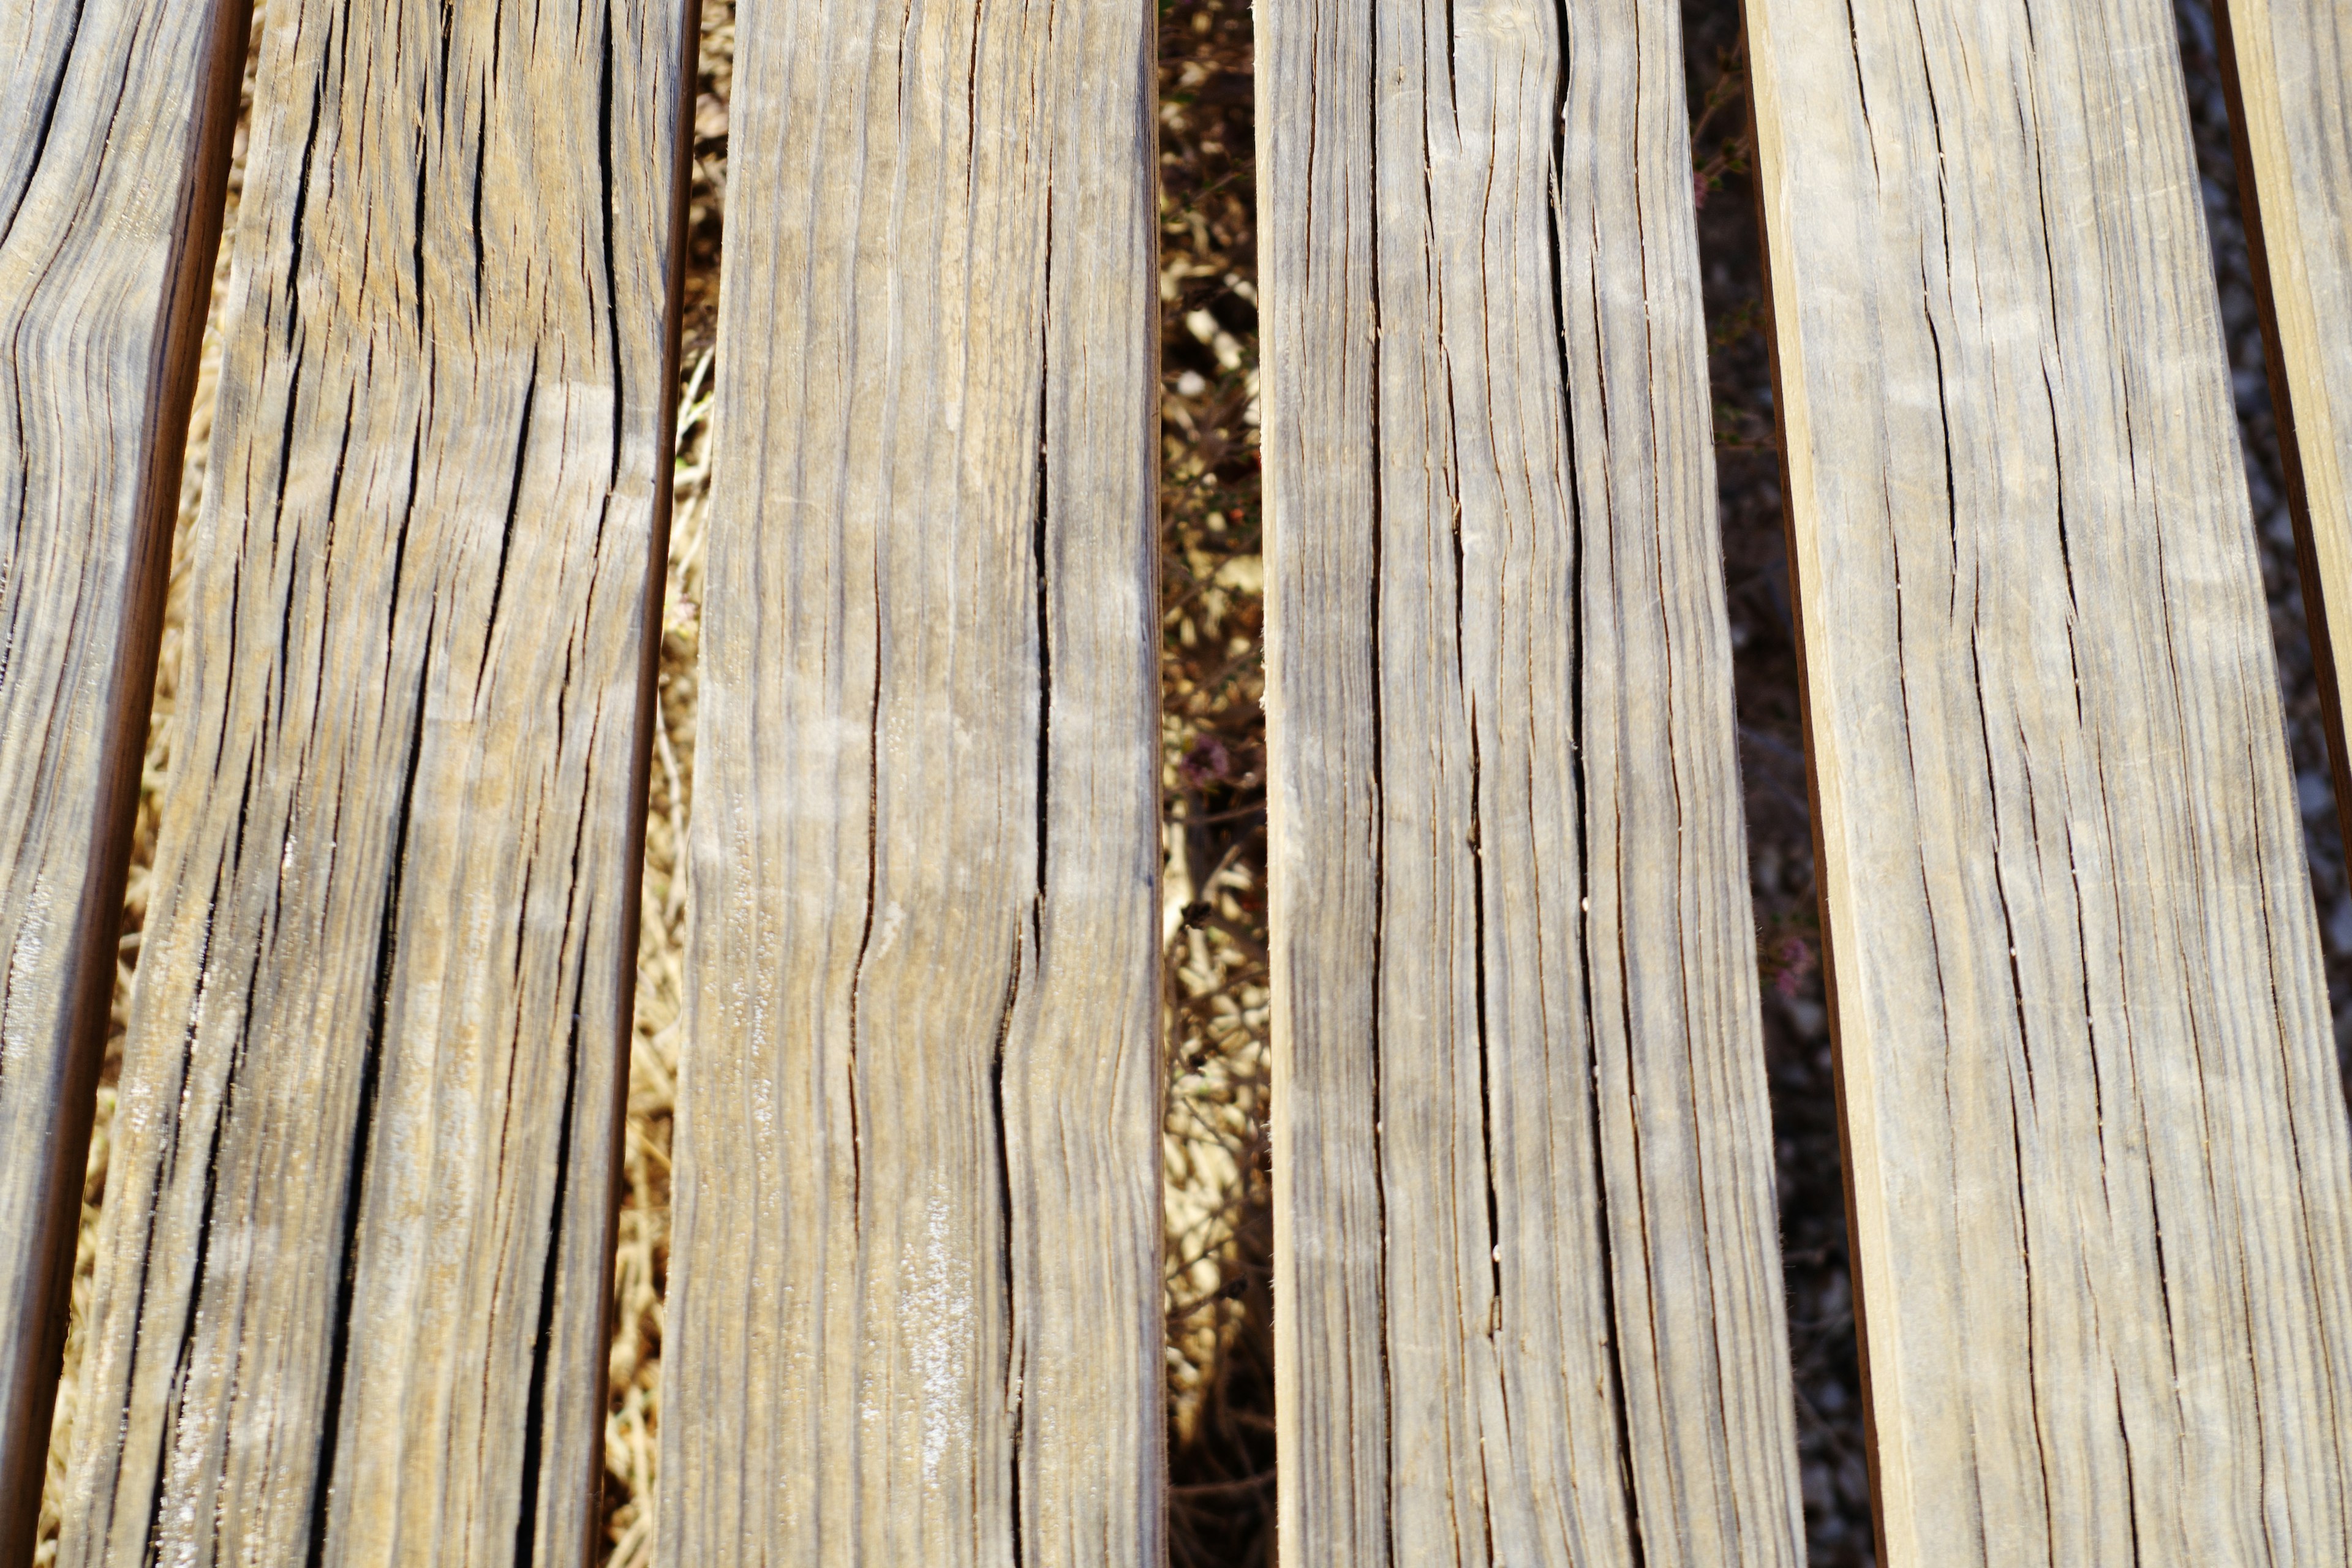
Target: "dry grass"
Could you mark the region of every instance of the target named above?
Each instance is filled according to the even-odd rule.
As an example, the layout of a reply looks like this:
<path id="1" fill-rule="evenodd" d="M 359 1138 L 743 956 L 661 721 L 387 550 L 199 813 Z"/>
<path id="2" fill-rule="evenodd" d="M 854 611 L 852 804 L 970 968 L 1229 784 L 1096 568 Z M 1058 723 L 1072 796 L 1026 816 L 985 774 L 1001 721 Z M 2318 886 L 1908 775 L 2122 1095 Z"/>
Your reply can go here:
<path id="1" fill-rule="evenodd" d="M 687 885 L 686 833 L 691 805 L 703 546 L 710 489 L 710 402 L 734 33 L 733 0 L 703 0 L 688 221 L 681 363 L 688 374 L 680 399 L 671 523 L 642 888 L 635 1034 L 614 1279 L 614 1331 L 608 1366 L 604 1504 L 612 1568 L 636 1568 L 652 1561 L 655 1484 L 657 1474 L 663 1298 L 668 1263 L 671 1125 L 681 1041 Z"/>
<path id="2" fill-rule="evenodd" d="M 1162 359 L 1162 696 L 1166 836 L 1164 984 L 1168 1070 L 1166 1161 L 1171 1564 L 1251 1566 L 1272 1561 L 1274 1455 L 1265 873 L 1263 625 L 1251 15 L 1240 0 L 1163 0 L 1160 6 Z"/>

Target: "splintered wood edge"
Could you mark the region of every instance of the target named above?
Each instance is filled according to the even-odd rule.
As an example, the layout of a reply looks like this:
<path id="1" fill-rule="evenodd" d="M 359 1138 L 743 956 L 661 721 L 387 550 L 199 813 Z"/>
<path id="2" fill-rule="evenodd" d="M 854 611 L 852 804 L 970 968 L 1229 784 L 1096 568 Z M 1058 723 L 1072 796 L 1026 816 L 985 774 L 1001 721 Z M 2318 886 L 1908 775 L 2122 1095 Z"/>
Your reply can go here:
<path id="1" fill-rule="evenodd" d="M 608 1182 L 601 1251 L 608 1287 L 596 1299 L 594 1344 L 611 1346 L 617 1300 L 610 1286 L 627 1173 L 626 1147 L 631 1061 L 638 1043 L 634 1024 L 642 920 L 645 847 L 656 732 L 660 723 L 658 679 L 663 641 L 677 450 L 684 286 L 702 0 L 677 0 L 680 21 L 671 180 L 672 192 L 658 427 L 667 447 L 656 462 L 643 605 L 642 661 L 635 717 L 636 745 L 631 759 L 625 855 L 626 889 L 622 907 L 615 1014 L 625 1028 L 619 1091 L 612 1099 L 607 1146 Z M 601 1562 L 608 1468 L 602 1432 L 587 1447 L 585 1561 Z M 600 1387 L 597 1409 L 606 1411 L 606 1392 Z"/>
<path id="2" fill-rule="evenodd" d="M 2239 192 L 2284 473 L 2339 819 L 2352 835 L 2352 752 L 2347 752 L 2345 696 L 2336 654 L 2339 623 L 2346 625 L 2342 639 L 2352 647 L 2352 506 L 2347 506 L 2340 448 L 2345 437 L 2329 394 L 2312 279 L 2315 238 L 2305 231 L 2276 55 L 2273 0 L 2214 0 L 2211 12 L 2230 120 Z M 2326 0 L 2276 0 L 2278 6 L 2307 6 L 2315 17 L 2326 8 Z M 2325 105 L 2298 105 L 2317 113 Z"/>
<path id="3" fill-rule="evenodd" d="M 1886 1450 L 1877 1415 L 1881 1394 L 1892 1405 L 1901 1400 L 1900 1356 L 1891 1344 L 1900 1324 L 1895 1313 L 1874 1324 L 1866 1302 L 1893 1285 L 1884 1275 L 1892 1243 L 1880 1165 L 1853 1158 L 1853 1129 L 1874 1125 L 1877 1095 L 1866 1016 L 1840 1007 L 1836 955 L 1859 950 L 1851 869 L 1826 821 L 1843 811 L 1843 764 L 1833 725 L 1815 722 L 1817 701 L 1824 708 L 1834 699 L 1811 653 L 1828 641 L 1824 612 L 1816 586 L 1824 577 L 1818 531 L 1819 492 L 1810 437 L 1811 425 L 1784 187 L 1789 167 L 1768 0 L 1742 0 L 1763 299 L 1782 478 L 1782 518 L 1788 559 L 1821 927 L 1821 963 L 1830 1032 L 1849 1245 L 1847 1248 L 1876 1561 L 1886 1563 L 1891 1522 L 1906 1539 L 1914 1531 L 1908 1456 Z M 1873 1331 L 1883 1333 L 1887 1354 L 1873 1358 Z"/>
<path id="4" fill-rule="evenodd" d="M 77 927 L 63 1040 L 68 1058 L 47 1157 L 49 1201 L 36 1235 L 23 1239 L 44 1305 L 39 1319 L 7 1334 L 19 1401 L 0 1415 L 0 1568 L 21 1568 L 32 1561 L 69 1316 L 85 1167 L 117 968 L 119 934 L 159 654 L 182 470 L 226 197 L 226 185 L 250 26 L 251 0 L 215 0 L 202 32 L 199 98 L 184 141 L 169 283 L 158 307 L 149 382 L 141 398 L 142 453 L 122 622 L 117 629 L 112 690 L 100 774 L 89 783 L 100 803 Z"/>

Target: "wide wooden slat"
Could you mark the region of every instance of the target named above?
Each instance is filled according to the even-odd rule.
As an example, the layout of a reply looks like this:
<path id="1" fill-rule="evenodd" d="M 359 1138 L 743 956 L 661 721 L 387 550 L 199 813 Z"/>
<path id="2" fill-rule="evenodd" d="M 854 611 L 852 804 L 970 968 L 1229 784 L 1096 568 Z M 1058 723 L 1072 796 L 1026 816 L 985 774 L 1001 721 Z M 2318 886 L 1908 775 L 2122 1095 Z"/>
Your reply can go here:
<path id="1" fill-rule="evenodd" d="M 88 0 L 78 5 L 0 0 L 0 1564 L 22 1563 L 32 1550 L 67 1306 L 92 1103 L 115 973 L 122 881 L 138 790 L 187 415 L 219 226 L 247 12 L 241 0 Z"/>
<path id="2" fill-rule="evenodd" d="M 1300 0 L 1259 11 L 1276 1026 L 1276 1317 L 1284 1557 L 1318 1564 L 1795 1563 L 1802 1560 L 1754 951 L 1739 802 L 1677 10 L 1660 0 Z"/>
<path id="3" fill-rule="evenodd" d="M 676 1142 L 676 1226 L 665 1351 L 659 1557 L 668 1563 L 1158 1564 L 1164 1500 L 1157 958 L 1156 452 L 1152 7 L 1143 0 L 747 1 L 740 8 L 699 712 L 686 1035 Z"/>
<path id="4" fill-rule="evenodd" d="M 2331 0 L 2225 0 L 2214 7 L 2239 157 L 2239 181 L 2263 321 L 2267 364 L 2291 510 L 2295 522 L 2312 643 L 2341 811 L 2352 812 L 2352 766 L 2338 648 L 2352 656 L 2352 13 Z"/>
<path id="5" fill-rule="evenodd" d="M 60 1563 L 580 1562 L 595 1534 L 612 1205 L 630 1014 L 646 728 L 667 491 L 683 58 L 692 6 L 643 0 L 524 6 L 491 0 L 294 0 L 268 10 L 207 485 L 197 529 L 180 718 L 130 1032 Z"/>
<path id="6" fill-rule="evenodd" d="M 1885 1564 L 2342 1563 L 2352 1464 L 2352 1169 L 2170 13 L 2164 1 L 1750 0 L 1748 5 L 1798 604 Z"/>

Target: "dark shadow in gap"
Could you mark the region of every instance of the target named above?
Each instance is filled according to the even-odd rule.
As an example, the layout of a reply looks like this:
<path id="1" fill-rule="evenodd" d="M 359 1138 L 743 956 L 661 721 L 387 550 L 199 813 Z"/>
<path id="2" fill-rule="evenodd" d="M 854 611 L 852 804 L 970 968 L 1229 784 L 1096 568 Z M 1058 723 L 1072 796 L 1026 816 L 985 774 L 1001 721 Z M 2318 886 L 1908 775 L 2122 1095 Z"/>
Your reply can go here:
<path id="1" fill-rule="evenodd" d="M 2324 711 L 2315 665 L 2280 444 L 2267 374 L 2263 333 L 2238 184 L 2239 174 L 2214 16 L 2205 0 L 2175 0 L 2184 77 L 2260 562 L 2326 967 L 2340 1068 L 2352 1064 L 2352 896 L 2336 813 Z"/>
<path id="2" fill-rule="evenodd" d="M 1752 892 L 1755 904 L 1801 1478 L 1810 1562 L 1817 1568 L 1869 1568 L 1874 1562 L 1832 1060 L 1820 967 L 1820 931 L 1799 678 L 1781 509 L 1780 476 L 1754 197 L 1740 10 L 1738 0 L 1685 0 L 1682 8 L 1704 297 L 1709 327 L 1718 489 Z"/>

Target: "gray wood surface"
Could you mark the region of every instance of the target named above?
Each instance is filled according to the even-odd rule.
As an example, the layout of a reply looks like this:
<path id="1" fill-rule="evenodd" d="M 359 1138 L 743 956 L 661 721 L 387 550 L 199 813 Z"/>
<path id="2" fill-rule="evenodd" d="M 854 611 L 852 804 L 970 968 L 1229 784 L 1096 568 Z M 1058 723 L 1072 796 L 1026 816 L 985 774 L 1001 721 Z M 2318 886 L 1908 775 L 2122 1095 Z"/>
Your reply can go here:
<path id="1" fill-rule="evenodd" d="M 1160 1275 L 1153 8 L 1143 0 L 876 7 L 866 0 L 747 0 L 739 9 L 691 857 L 691 921 L 664 1369 L 659 1557 L 669 1563 L 1154 1565 L 1162 1561 L 1164 1379 Z"/>
<path id="2" fill-rule="evenodd" d="M 682 58 L 694 23 L 689 4 L 361 5 L 294 0 L 269 8 L 231 279 L 208 487 L 197 524 L 173 763 L 130 1027 L 59 1562 L 75 1564 L 583 1562 L 595 1534 L 614 1172 L 628 1044 L 647 715 L 668 480 Z"/>
<path id="3" fill-rule="evenodd" d="M 2338 0 L 2223 0 L 2213 8 L 2231 101 L 2241 196 L 2263 310 L 2267 365 L 2290 503 L 2296 527 L 2306 608 L 2341 813 L 2352 812 L 2352 753 L 2348 753 L 2339 647 L 2352 656 L 2352 10 Z"/>
<path id="4" fill-rule="evenodd" d="M 1884 1565 L 2344 1563 L 2352 1436 L 2352 1166 L 2169 5 L 2152 0 L 2058 6 L 2015 0 L 1750 0 L 1748 9 L 1798 598 Z"/>
<path id="5" fill-rule="evenodd" d="M 0 1564 L 21 1564 L 31 1553 L 67 1310 L 90 1116 L 115 975 L 124 869 L 137 796 L 188 409 L 218 234 L 247 12 L 240 0 L 0 1 Z"/>
<path id="6" fill-rule="evenodd" d="M 1754 949 L 1738 778 L 1677 10 L 1656 0 L 1296 1 L 1259 10 L 1276 1068 L 1276 1320 L 1284 1558 L 1315 1564 L 1796 1564 L 1802 1557 Z"/>

